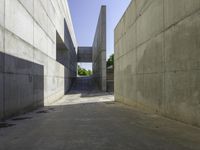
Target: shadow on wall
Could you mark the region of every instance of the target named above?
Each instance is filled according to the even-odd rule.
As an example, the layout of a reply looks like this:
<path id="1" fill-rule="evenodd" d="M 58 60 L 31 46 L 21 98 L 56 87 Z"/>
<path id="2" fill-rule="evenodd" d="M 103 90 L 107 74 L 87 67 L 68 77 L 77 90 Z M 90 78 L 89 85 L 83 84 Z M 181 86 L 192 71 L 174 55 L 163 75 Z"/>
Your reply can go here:
<path id="1" fill-rule="evenodd" d="M 30 111 L 40 106 L 44 106 L 44 70 L 43 66 L 35 63 L 18 58 L 4 53 L 0 52 L 0 119 L 4 119 L 27 111 Z"/>
<path id="2" fill-rule="evenodd" d="M 64 42 L 58 32 L 56 32 L 56 61 L 63 65 L 65 67 L 64 70 L 64 82 L 65 94 L 69 91 L 70 87 L 71 87 L 74 80 L 75 77 L 76 79 L 76 67 L 77 61 L 75 49 L 70 33 L 65 19 L 64 20 Z"/>
<path id="3" fill-rule="evenodd" d="M 63 41 L 58 32 L 56 32 L 56 61 L 63 65 L 65 67 L 64 70 L 64 87 L 65 93 L 67 92 L 69 87 L 68 84 L 69 84 L 68 77 L 69 77 L 68 74 L 69 70 L 68 72 L 69 62 L 69 51 Z"/>
<path id="4" fill-rule="evenodd" d="M 69 94 L 81 94 L 81 97 L 93 97 L 98 95 L 102 95 L 103 92 L 100 90 L 98 86 L 94 80 L 93 76 L 89 76 L 87 77 L 77 77 L 75 81 L 72 86 L 71 90 L 70 90 Z"/>
<path id="5" fill-rule="evenodd" d="M 76 78 L 77 74 L 77 56 L 74 44 L 66 21 L 64 18 L 64 43 L 66 46 L 68 50 L 67 65 L 67 69 L 65 69 L 65 94 L 71 89 L 72 85 Z"/>

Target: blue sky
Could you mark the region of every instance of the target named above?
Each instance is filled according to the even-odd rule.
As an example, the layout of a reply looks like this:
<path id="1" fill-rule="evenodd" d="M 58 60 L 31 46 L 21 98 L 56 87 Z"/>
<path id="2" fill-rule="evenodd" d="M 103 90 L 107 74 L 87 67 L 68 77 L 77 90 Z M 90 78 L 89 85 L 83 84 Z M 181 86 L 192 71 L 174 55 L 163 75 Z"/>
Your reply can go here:
<path id="1" fill-rule="evenodd" d="M 100 11 L 101 5 L 106 5 L 107 7 L 107 59 L 113 52 L 114 54 L 114 29 L 128 6 L 131 0 L 68 0 L 69 5 L 72 18 L 75 32 L 79 47 L 80 46 L 92 46 L 93 41 L 97 24 L 98 18 Z M 91 64 L 81 64 L 81 66 L 87 69 L 91 69 Z"/>

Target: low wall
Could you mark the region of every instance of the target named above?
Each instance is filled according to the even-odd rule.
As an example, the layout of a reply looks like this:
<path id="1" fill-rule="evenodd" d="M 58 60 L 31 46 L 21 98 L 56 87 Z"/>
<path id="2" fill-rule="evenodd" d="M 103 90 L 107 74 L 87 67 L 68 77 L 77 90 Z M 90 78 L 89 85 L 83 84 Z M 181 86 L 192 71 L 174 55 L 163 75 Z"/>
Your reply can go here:
<path id="1" fill-rule="evenodd" d="M 194 125 L 200 126 L 200 58 L 200 34 L 199 30 L 200 24 L 200 1 L 196 0 L 133 0 L 121 19 L 115 30 L 115 99 L 122 102 L 144 109 L 154 111 L 170 118 L 185 122 Z"/>
<path id="2" fill-rule="evenodd" d="M 110 66 L 112 67 L 108 67 L 107 70 L 107 92 L 114 92 L 114 66 Z"/>

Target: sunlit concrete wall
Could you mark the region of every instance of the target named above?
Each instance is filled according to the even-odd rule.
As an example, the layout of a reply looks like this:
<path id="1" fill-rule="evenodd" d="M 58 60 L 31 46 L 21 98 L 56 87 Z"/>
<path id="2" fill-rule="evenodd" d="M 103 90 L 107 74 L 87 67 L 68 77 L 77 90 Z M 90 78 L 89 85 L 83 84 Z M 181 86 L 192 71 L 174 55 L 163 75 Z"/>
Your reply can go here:
<path id="1" fill-rule="evenodd" d="M 97 29 L 96 27 L 96 32 L 93 44 L 93 55 L 92 59 L 93 63 L 93 72 L 94 78 L 97 83 L 102 91 L 106 91 L 106 6 L 102 6 L 101 9 L 100 15 L 98 20 Z"/>
<path id="2" fill-rule="evenodd" d="M 65 92 L 69 87 L 72 78 L 76 76 L 76 54 L 75 50 L 76 46 L 76 40 L 72 24 L 68 5 L 66 0 L 0 0 L 0 118 L 5 117 L 37 107 L 37 106 L 51 103 L 64 95 Z M 56 32 L 58 33 L 67 49 L 69 62 L 66 66 L 56 61 Z"/>
<path id="3" fill-rule="evenodd" d="M 115 30 L 115 99 L 122 102 L 145 109 L 154 111 L 171 118 L 191 124 L 200 126 L 200 29 L 200 0 L 133 0 L 121 19 Z"/>

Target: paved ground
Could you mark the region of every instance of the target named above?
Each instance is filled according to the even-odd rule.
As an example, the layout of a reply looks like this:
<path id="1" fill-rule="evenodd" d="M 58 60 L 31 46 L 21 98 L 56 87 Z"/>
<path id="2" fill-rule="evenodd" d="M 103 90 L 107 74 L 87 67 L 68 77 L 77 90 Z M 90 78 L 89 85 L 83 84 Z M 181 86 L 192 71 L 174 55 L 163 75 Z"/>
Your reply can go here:
<path id="1" fill-rule="evenodd" d="M 100 93 L 95 90 L 89 89 L 93 92 L 89 92 L 84 88 L 80 88 L 76 91 L 78 84 L 75 84 L 70 94 L 64 97 L 58 102 L 54 104 L 25 115 L 20 116 L 7 121 L 12 126 L 5 128 L 0 128 L 0 150 L 200 150 L 200 129 L 193 127 L 152 114 L 146 113 L 118 103 L 113 102 L 113 96 L 106 93 Z M 81 79 L 78 81 L 90 86 L 90 82 L 84 81 Z"/>

